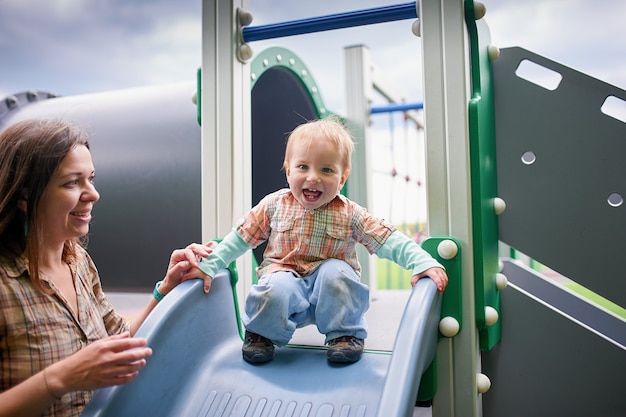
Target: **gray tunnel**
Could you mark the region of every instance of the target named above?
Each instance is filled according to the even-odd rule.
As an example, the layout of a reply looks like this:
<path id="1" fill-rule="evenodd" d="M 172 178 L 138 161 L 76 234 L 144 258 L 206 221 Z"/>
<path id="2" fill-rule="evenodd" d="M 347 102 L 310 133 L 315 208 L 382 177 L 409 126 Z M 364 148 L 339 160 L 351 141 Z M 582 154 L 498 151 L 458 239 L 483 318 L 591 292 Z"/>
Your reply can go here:
<path id="1" fill-rule="evenodd" d="M 150 291 L 155 282 L 164 277 L 171 250 L 202 240 L 201 229 L 201 130 L 197 118 L 197 107 L 191 99 L 197 88 L 194 82 L 176 84 L 120 90 L 91 94 L 61 97 L 42 91 L 23 92 L 6 98 L 0 103 L 0 131 L 15 122 L 30 118 L 64 118 L 85 127 L 92 134 L 90 143 L 96 172 L 96 186 L 101 196 L 94 209 L 88 248 L 97 266 L 106 291 Z M 282 164 L 286 139 L 290 131 L 303 121 L 318 118 L 318 110 L 299 74 L 277 65 L 263 69 L 252 89 L 252 198 L 255 205 L 265 194 L 287 186 Z M 254 251 L 258 260 L 262 254 L 263 246 Z M 267 53 L 276 52 L 270 48 Z"/>
<path id="2" fill-rule="evenodd" d="M 191 100 L 196 88 L 194 82 L 162 86 L 131 89 L 76 96 L 60 97 L 42 91 L 30 91 L 11 96 L 0 102 L 0 130 L 20 120 L 31 118 L 64 118 L 86 128 L 92 134 L 90 142 L 96 173 L 96 186 L 101 196 L 94 208 L 88 248 L 97 266 L 106 290 L 138 291 L 151 288 L 156 281 L 163 278 L 172 249 L 201 241 L 200 150 L 200 127 L 196 119 L 196 106 Z"/>

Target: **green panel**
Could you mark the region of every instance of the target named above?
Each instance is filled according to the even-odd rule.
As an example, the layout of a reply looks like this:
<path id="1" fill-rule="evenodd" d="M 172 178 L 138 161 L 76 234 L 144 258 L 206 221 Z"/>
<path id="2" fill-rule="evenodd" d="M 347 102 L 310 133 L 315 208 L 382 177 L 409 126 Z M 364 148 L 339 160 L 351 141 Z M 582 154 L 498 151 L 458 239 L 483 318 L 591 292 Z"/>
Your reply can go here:
<path id="1" fill-rule="evenodd" d="M 418 391 L 417 400 L 419 402 L 425 402 L 429 401 L 433 399 L 436 393 L 437 381 L 437 369 L 436 365 L 437 361 L 436 356 L 431 363 L 422 376 L 419 387 Z"/>
<path id="2" fill-rule="evenodd" d="M 471 187 L 474 260 L 475 301 L 476 324 L 480 333 L 480 348 L 488 351 L 500 340 L 501 334 L 500 320 L 491 326 L 486 326 L 485 307 L 490 306 L 500 313 L 500 294 L 496 287 L 495 278 L 499 271 L 498 238 L 498 222 L 494 207 L 494 200 L 497 195 L 497 185 L 494 108 L 492 73 L 488 50 L 490 39 L 489 29 L 484 20 L 475 21 L 474 4 L 473 0 L 465 0 L 465 13 L 470 45 L 470 57 L 471 97 L 468 110 L 469 114 Z"/>
<path id="3" fill-rule="evenodd" d="M 256 81 L 260 79 L 264 72 L 275 67 L 281 67 L 293 72 L 302 83 L 307 91 L 319 118 L 323 118 L 331 116 L 337 117 L 345 124 L 346 122 L 344 118 L 328 110 L 324 103 L 320 92 L 311 72 L 300 58 L 295 54 L 289 50 L 282 47 L 271 47 L 264 50 L 254 57 L 250 64 L 250 73 L 251 91 L 254 87 Z M 347 196 L 349 178 L 340 192 L 342 195 Z"/>
<path id="4" fill-rule="evenodd" d="M 282 47 L 270 47 L 257 55 L 250 63 L 250 71 L 251 91 L 256 82 L 264 72 L 271 68 L 278 66 L 283 67 L 293 72 L 302 82 L 308 92 L 319 117 L 324 118 L 331 114 L 324 104 L 320 93 L 316 83 L 310 71 L 298 56 L 292 52 Z M 197 121 L 201 126 L 201 71 L 201 67 L 197 71 L 196 89 L 197 111 Z"/>
<path id="5" fill-rule="evenodd" d="M 422 242 L 422 248 L 426 251 L 445 267 L 449 280 L 448 285 L 443 294 L 441 313 L 441 317 L 452 317 L 456 319 L 459 324 L 459 330 L 462 326 L 462 264 L 461 245 L 457 240 L 447 237 L 430 237 Z M 423 374 L 420 382 L 417 400 L 422 401 L 432 400 L 436 394 L 437 383 L 436 356 L 427 370 Z M 440 256 L 438 252 L 438 245 L 445 240 L 450 240 L 454 242 L 457 248 L 457 255 L 451 259 L 445 259 Z"/>
<path id="6" fill-rule="evenodd" d="M 271 68 L 279 66 L 287 69 L 293 72 L 302 82 L 305 86 L 318 113 L 318 117 L 323 118 L 329 115 L 330 113 L 324 104 L 316 83 L 310 71 L 298 56 L 286 49 L 281 47 L 271 47 L 257 54 L 250 64 L 250 73 L 251 89 L 264 72 Z"/>
<path id="7" fill-rule="evenodd" d="M 202 103 L 201 85 L 202 73 L 201 68 L 198 68 L 196 75 L 196 116 L 198 124 L 201 126 Z"/>
<path id="8" fill-rule="evenodd" d="M 244 330 L 240 319 L 240 315 L 238 299 L 236 285 L 239 279 L 238 270 L 236 265 L 236 261 L 232 261 L 226 268 L 230 274 L 230 281 L 234 302 L 235 311 L 237 320 L 238 331 L 243 341 L 244 335 Z M 221 239 L 213 239 L 214 242 L 219 243 L 223 240 Z"/>
<path id="9" fill-rule="evenodd" d="M 445 267 L 449 280 L 448 285 L 443 294 L 441 313 L 441 317 L 454 317 L 458 322 L 461 329 L 463 324 L 462 319 L 462 264 L 461 245 L 456 239 L 448 237 L 430 237 L 422 242 L 422 247 L 441 264 Z M 457 255 L 451 259 L 443 259 L 438 253 L 438 245 L 445 240 L 451 240 L 456 244 L 457 250 Z"/>

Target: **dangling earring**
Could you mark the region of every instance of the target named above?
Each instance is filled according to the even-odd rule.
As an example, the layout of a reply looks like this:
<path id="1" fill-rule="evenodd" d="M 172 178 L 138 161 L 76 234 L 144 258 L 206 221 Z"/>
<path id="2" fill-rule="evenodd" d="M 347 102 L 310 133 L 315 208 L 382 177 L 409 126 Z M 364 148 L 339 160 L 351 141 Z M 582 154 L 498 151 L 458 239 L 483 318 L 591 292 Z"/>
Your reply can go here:
<path id="1" fill-rule="evenodd" d="M 24 223 L 24 236 L 27 236 L 28 234 L 28 220 L 25 220 Z"/>

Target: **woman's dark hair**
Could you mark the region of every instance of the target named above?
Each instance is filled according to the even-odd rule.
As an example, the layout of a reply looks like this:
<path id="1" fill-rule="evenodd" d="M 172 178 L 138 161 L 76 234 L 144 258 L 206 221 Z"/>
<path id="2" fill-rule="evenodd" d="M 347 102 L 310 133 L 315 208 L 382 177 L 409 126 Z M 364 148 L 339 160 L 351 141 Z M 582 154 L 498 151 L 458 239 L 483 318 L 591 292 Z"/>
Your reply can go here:
<path id="1" fill-rule="evenodd" d="M 58 119 L 47 120 L 31 119 L 18 122 L 8 127 L 0 133 L 0 256 L 14 259 L 24 254 L 28 260 L 30 279 L 37 288 L 44 291 L 40 282 L 38 265 L 42 234 L 42 227 L 39 220 L 39 203 L 46 186 L 66 155 L 77 146 L 82 145 L 89 147 L 88 140 L 89 136 L 86 131 L 68 122 Z M 69 262 L 75 254 L 77 240 L 65 242 L 63 254 L 64 260 Z"/>

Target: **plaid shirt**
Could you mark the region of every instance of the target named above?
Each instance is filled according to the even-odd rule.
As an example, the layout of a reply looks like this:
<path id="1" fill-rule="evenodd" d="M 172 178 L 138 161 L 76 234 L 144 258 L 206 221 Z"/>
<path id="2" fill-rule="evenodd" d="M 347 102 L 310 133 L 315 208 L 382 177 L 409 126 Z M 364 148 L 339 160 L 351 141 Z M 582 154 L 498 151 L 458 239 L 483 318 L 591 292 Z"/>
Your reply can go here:
<path id="1" fill-rule="evenodd" d="M 291 271 L 301 277 L 308 275 L 323 262 L 332 258 L 346 261 L 359 275 L 361 270 L 356 253 L 356 242 L 363 244 L 370 254 L 376 253 L 395 229 L 390 223 L 372 216 L 363 207 L 340 195 L 323 207 L 314 210 L 304 209 L 287 188 L 265 196 L 236 226 L 236 232 L 250 247 L 255 247 L 264 242 L 268 242 L 263 261 L 257 271 L 257 276 L 261 277 L 270 273 L 283 270 Z"/>
<path id="2" fill-rule="evenodd" d="M 18 384 L 51 364 L 71 355 L 90 343 L 112 334 L 117 334 L 129 329 L 128 324 L 114 310 L 105 297 L 95 265 L 85 250 L 78 246 L 76 261 L 70 265 L 74 279 L 78 302 L 78 316 L 72 312 L 63 296 L 55 287 L 53 283 L 47 282 L 56 292 L 50 295 L 41 293 L 32 286 L 27 270 L 27 260 L 22 257 L 15 259 L 0 258 L 0 393 Z M 80 391 L 67 394 L 49 408 L 45 416 L 79 416 L 93 395 L 93 391 Z"/>

